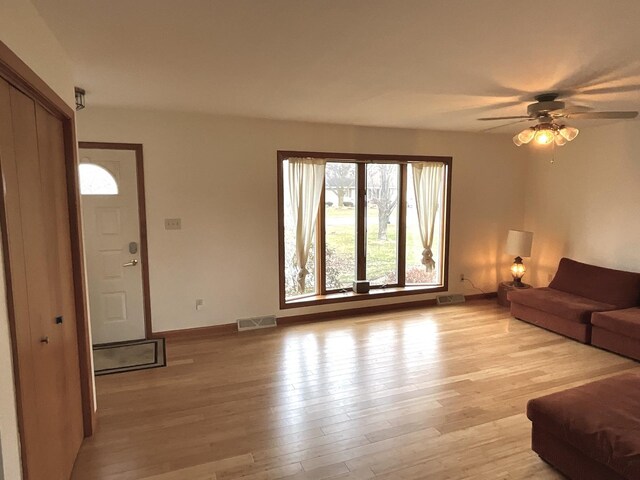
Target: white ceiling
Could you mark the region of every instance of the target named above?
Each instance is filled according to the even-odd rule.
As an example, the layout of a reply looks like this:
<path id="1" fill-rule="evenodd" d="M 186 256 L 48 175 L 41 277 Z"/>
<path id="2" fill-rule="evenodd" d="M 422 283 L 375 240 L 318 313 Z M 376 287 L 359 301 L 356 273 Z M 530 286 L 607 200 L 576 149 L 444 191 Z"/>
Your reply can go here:
<path id="1" fill-rule="evenodd" d="M 75 63 L 76 84 L 87 89 L 87 104 L 195 111 L 259 117 L 349 124 L 455 130 L 480 130 L 498 124 L 477 122 L 477 116 L 522 115 L 533 94 L 560 89 L 572 102 L 598 109 L 640 110 L 640 0 L 533 0 L 32 0 Z M 509 126 L 496 132 L 507 132 L 519 129 Z"/>

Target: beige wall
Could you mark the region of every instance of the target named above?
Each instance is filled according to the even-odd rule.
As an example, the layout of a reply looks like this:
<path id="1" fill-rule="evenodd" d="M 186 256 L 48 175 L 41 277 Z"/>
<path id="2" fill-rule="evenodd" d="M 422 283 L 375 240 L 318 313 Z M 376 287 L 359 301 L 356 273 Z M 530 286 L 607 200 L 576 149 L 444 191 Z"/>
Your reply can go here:
<path id="1" fill-rule="evenodd" d="M 352 308 L 354 304 L 278 311 L 276 153 L 278 149 L 376 153 L 453 155 L 453 185 L 450 272 L 451 292 L 479 293 L 457 280 L 462 272 L 485 291 L 495 291 L 497 282 L 506 277 L 509 258 L 501 252 L 508 228 L 523 228 L 523 203 L 519 190 L 525 167 L 525 153 L 513 147 L 508 136 L 356 127 L 246 119 L 192 114 L 97 108 L 89 107 L 78 115 L 79 140 L 143 143 L 144 147 L 150 262 L 151 295 L 154 330 L 160 331 L 229 323 L 243 317 L 270 314 L 282 316 L 340 308 Z M 182 217 L 182 231 L 164 231 L 163 218 Z M 206 305 L 202 311 L 195 311 L 195 298 L 204 298 Z M 405 297 L 386 302 L 408 301 Z M 434 296 L 411 297 L 416 300 Z M 361 301 L 359 305 L 376 304 Z"/>
<path id="2" fill-rule="evenodd" d="M 62 48 L 28 0 L 0 0 L 0 40 L 8 46 L 63 98 L 73 106 L 73 88 L 71 64 Z M 0 427 L 4 474 L 6 479 L 16 480 L 21 478 L 21 470 L 15 406 L 15 394 L 12 371 L 12 361 L 7 314 L 4 275 L 0 275 L 0 366 Z M 2 256 L 0 251 L 0 265 L 2 262 Z"/>
<path id="3" fill-rule="evenodd" d="M 534 150 L 528 162 L 526 185 L 526 228 L 534 232 L 534 236 L 529 281 L 538 286 L 546 285 L 554 272 L 561 257 L 568 256 L 577 260 L 614 268 L 640 271 L 640 121 L 625 121 L 605 126 L 585 128 L 571 144 L 557 150 L 555 164 L 549 164 L 549 154 Z"/>
<path id="4" fill-rule="evenodd" d="M 70 60 L 62 47 L 29 0 L 0 0 L 0 39 L 61 97 L 70 105 L 75 105 L 72 65 Z"/>

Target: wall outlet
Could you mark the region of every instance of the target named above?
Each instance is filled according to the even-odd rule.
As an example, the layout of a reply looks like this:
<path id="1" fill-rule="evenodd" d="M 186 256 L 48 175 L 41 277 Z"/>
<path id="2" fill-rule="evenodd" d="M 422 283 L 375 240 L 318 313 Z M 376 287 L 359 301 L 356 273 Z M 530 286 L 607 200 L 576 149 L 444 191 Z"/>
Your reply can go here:
<path id="1" fill-rule="evenodd" d="M 179 218 L 165 218 L 165 229 L 168 230 L 180 230 L 181 228 L 181 219 Z"/>
<path id="2" fill-rule="evenodd" d="M 465 280 L 465 275 L 466 274 L 462 273 L 460 275 L 460 282 L 464 282 Z"/>
<path id="3" fill-rule="evenodd" d="M 202 299 L 196 299 L 196 304 L 195 302 L 196 308 L 197 311 L 202 310 L 204 307 L 204 300 Z"/>

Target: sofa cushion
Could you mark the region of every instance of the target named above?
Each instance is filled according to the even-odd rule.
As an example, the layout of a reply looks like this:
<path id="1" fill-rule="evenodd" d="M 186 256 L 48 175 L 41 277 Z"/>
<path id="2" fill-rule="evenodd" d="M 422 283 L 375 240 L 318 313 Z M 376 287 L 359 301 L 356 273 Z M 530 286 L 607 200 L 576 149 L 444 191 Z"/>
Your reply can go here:
<path id="1" fill-rule="evenodd" d="M 619 473 L 625 478 L 640 480 L 640 374 L 627 374 L 613 377 L 528 401 L 527 416 L 537 427 L 541 427 L 558 438 L 570 444 L 582 452 Z"/>
<path id="2" fill-rule="evenodd" d="M 593 300 L 550 288 L 546 287 L 544 288 L 513 290 L 508 293 L 508 297 L 511 302 L 517 303 L 562 317 L 572 321 L 583 323 L 590 323 L 591 312 L 613 310 L 617 307 L 610 304 L 598 302 Z"/>
<path id="3" fill-rule="evenodd" d="M 567 258 L 562 258 L 555 276 L 549 287 L 593 300 L 614 305 L 619 309 L 632 307 L 640 304 L 640 274 L 601 267 L 578 262 Z"/>
<path id="4" fill-rule="evenodd" d="M 640 340 L 640 308 L 630 308 L 632 309 L 617 310 L 609 312 L 602 312 L 594 313 L 591 320 L 592 325 L 596 326 L 605 330 Z"/>

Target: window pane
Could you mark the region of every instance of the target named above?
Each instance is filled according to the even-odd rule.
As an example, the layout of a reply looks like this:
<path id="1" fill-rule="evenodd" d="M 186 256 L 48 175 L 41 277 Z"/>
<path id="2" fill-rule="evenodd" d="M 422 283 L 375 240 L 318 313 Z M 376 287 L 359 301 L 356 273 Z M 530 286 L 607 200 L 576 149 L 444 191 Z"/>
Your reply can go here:
<path id="1" fill-rule="evenodd" d="M 439 202 L 442 207 L 437 213 L 434 231 L 434 237 L 432 251 L 436 267 L 433 272 L 427 272 L 425 267 L 422 263 L 422 256 L 423 246 L 420 234 L 413 182 L 413 175 L 412 168 L 408 168 L 407 190 L 406 235 L 406 272 L 405 281 L 407 285 L 412 284 L 419 284 L 438 285 L 442 284 L 443 264 L 443 255 L 444 199 L 445 190 L 443 187 L 441 201 Z"/>
<path id="2" fill-rule="evenodd" d="M 367 239 L 366 244 L 366 269 L 367 279 L 374 285 L 397 284 L 398 247 L 397 243 L 398 233 L 398 191 L 400 167 L 396 164 L 376 164 L 372 163 L 366 165 L 367 187 L 367 198 L 368 202 L 366 216 Z"/>
<path id="3" fill-rule="evenodd" d="M 83 195 L 118 195 L 118 186 L 115 178 L 108 170 L 101 166 L 90 163 L 81 163 L 79 166 L 79 173 L 80 193 Z"/>
<path id="4" fill-rule="evenodd" d="M 316 251 L 315 240 L 312 243 L 306 268 L 309 272 L 306 276 L 306 280 L 304 293 L 299 291 L 297 280 L 298 270 L 295 264 L 295 244 L 296 240 L 295 231 L 295 223 L 292 215 L 290 199 L 289 180 L 289 161 L 284 161 L 282 166 L 283 178 L 284 233 L 285 245 L 284 263 L 285 277 L 285 297 L 288 299 L 298 296 L 312 294 L 316 292 L 316 277 L 315 273 Z"/>
<path id="5" fill-rule="evenodd" d="M 327 162 L 325 173 L 325 232 L 326 254 L 326 289 L 330 290 L 351 288 L 356 276 L 356 231 L 357 227 L 356 214 L 356 164 L 350 163 Z"/>

